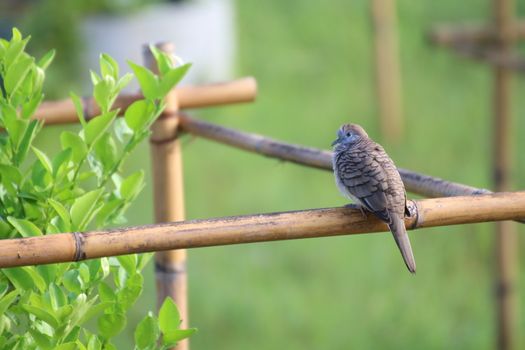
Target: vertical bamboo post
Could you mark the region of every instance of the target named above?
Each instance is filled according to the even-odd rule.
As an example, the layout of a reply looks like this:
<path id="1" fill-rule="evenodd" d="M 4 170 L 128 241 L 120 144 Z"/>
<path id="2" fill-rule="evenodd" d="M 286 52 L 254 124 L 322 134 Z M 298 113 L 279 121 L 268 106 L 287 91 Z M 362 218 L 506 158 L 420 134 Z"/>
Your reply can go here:
<path id="1" fill-rule="evenodd" d="M 166 110 L 152 126 L 152 134 L 150 139 L 153 175 L 155 222 L 181 221 L 185 219 L 182 161 L 181 147 L 180 140 L 176 137 L 178 132 L 178 119 L 174 113 L 179 109 L 176 95 L 173 90 L 166 99 Z M 160 306 L 166 297 L 171 296 L 179 308 L 182 321 L 181 328 L 187 328 L 188 322 L 186 255 L 186 250 L 174 250 L 170 251 L 160 252 L 155 253 L 155 270 L 157 286 L 158 305 Z M 151 69 L 157 70 L 156 64 L 148 46 L 144 51 L 144 58 L 147 66 Z M 175 47 L 169 43 L 161 43 L 156 46 L 165 52 L 173 53 Z M 183 340 L 177 345 L 176 350 L 189 350 L 189 340 Z"/>
<path id="2" fill-rule="evenodd" d="M 371 4 L 371 13 L 374 32 L 375 82 L 379 113 L 381 133 L 388 141 L 395 142 L 401 139 L 403 131 L 401 80 L 398 47 L 398 41 L 396 11 L 395 0 L 373 0 Z"/>
<path id="3" fill-rule="evenodd" d="M 517 322 L 516 306 L 517 302 L 516 286 L 517 268 L 517 238 L 515 225 L 510 221 L 496 223 L 496 252 L 497 266 L 495 278 L 497 323 L 497 348 L 506 350 L 515 348 L 515 337 Z M 512 153 L 510 145 L 511 115 L 511 71 L 501 67 L 494 67 L 494 80 L 493 153 L 493 175 L 494 187 L 496 191 L 510 190 L 510 177 Z M 514 4 L 512 0 L 493 0 L 494 21 L 497 33 L 497 48 L 503 54 L 507 54 L 511 51 L 513 43 L 513 20 Z"/>

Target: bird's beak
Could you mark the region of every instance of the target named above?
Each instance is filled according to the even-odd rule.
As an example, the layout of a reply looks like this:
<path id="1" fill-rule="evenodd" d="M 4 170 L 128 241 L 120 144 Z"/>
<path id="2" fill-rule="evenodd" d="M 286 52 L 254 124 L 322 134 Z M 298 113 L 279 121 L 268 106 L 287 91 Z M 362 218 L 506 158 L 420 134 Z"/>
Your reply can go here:
<path id="1" fill-rule="evenodd" d="M 338 138 L 332 142 L 331 145 L 331 146 L 335 146 L 337 144 L 341 142 L 341 140 L 342 139 Z"/>

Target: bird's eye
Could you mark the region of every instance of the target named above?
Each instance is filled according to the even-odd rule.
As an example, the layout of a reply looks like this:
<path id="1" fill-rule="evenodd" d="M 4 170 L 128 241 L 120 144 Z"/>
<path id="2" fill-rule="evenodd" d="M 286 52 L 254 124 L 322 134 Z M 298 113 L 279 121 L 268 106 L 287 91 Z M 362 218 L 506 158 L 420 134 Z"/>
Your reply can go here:
<path id="1" fill-rule="evenodd" d="M 347 137 L 350 137 L 351 135 L 350 131 L 349 133 L 348 131 L 346 134 Z"/>

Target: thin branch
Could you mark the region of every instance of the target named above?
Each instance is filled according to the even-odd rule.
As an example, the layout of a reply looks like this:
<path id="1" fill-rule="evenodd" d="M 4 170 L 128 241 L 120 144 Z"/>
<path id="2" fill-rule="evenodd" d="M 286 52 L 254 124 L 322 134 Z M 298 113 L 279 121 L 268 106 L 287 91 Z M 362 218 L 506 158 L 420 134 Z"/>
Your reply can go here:
<path id="1" fill-rule="evenodd" d="M 72 261 L 135 253 L 225 245 L 354 234 L 387 231 L 387 226 L 370 213 L 365 218 L 358 208 L 343 207 L 231 217 L 203 220 L 183 221 L 179 222 L 84 233 L 66 233 L 35 237 L 1 240 L 0 245 L 0 268 Z M 411 215 L 404 220 L 408 229 L 525 218 L 525 192 L 510 192 L 475 196 L 454 197 L 418 200 L 409 203 Z"/>
<path id="2" fill-rule="evenodd" d="M 332 152 L 318 149 L 280 142 L 257 134 L 242 132 L 193 118 L 183 114 L 179 116 L 180 127 L 186 132 L 248 151 L 311 167 L 332 171 Z M 408 191 L 428 197 L 444 197 L 464 195 L 474 195 L 492 193 L 487 190 L 447 181 L 434 177 L 399 168 L 400 173 Z"/>

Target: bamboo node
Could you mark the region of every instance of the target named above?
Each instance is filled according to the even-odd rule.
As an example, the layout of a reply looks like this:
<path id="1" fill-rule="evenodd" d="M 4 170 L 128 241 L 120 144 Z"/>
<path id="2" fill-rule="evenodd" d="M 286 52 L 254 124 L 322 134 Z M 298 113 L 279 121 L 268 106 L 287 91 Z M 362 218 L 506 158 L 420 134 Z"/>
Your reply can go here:
<path id="1" fill-rule="evenodd" d="M 72 232 L 75 243 L 75 251 L 73 259 L 76 261 L 85 260 L 86 258 L 86 254 L 83 248 L 84 244 L 84 235 L 80 232 Z"/>
<path id="2" fill-rule="evenodd" d="M 417 205 L 417 202 L 413 200 L 407 200 L 407 207 L 409 214 L 408 218 L 414 218 L 414 220 L 409 220 L 413 223 L 409 226 L 409 229 L 413 229 L 418 228 L 422 223 L 422 219 L 420 222 L 419 209 Z"/>
<path id="3" fill-rule="evenodd" d="M 177 263 L 165 265 L 159 264 L 161 263 L 156 262 L 155 265 L 155 271 L 156 273 L 160 273 L 168 275 L 172 275 L 183 274 L 187 272 L 186 265 L 185 263 Z"/>

